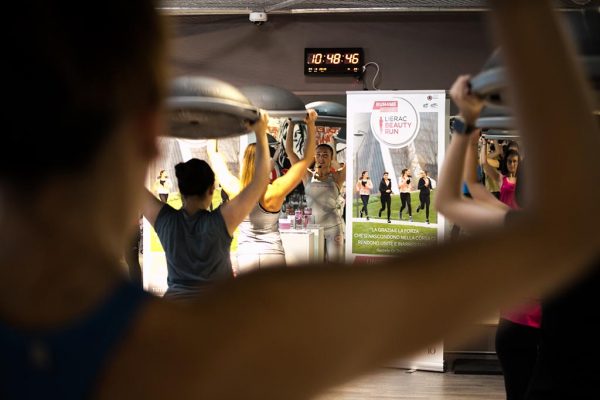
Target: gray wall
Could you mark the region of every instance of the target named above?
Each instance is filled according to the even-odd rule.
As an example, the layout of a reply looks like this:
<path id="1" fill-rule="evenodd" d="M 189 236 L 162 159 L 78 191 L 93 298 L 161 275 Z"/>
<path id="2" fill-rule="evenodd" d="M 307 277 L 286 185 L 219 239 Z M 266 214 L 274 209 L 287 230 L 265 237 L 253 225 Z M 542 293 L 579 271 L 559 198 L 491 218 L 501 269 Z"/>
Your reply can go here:
<path id="1" fill-rule="evenodd" d="M 311 91 L 342 95 L 347 90 L 362 90 L 364 84 L 351 77 L 304 77 L 303 72 L 304 47 L 364 47 L 367 61 L 377 62 L 381 66 L 379 89 L 448 89 L 458 73 L 477 73 L 493 48 L 489 39 L 486 13 L 466 13 L 405 13 L 298 15 L 270 15 L 267 24 L 256 26 L 249 22 L 247 16 L 197 16 L 169 17 L 174 24 L 172 47 L 172 67 L 175 75 L 195 74 L 215 77 L 239 86 L 254 84 L 269 84 L 279 86 L 303 95 L 305 100 L 326 100 L 324 95 L 308 95 Z M 369 67 L 366 76 L 369 88 L 376 69 Z M 339 101 L 341 96 L 332 96 Z"/>

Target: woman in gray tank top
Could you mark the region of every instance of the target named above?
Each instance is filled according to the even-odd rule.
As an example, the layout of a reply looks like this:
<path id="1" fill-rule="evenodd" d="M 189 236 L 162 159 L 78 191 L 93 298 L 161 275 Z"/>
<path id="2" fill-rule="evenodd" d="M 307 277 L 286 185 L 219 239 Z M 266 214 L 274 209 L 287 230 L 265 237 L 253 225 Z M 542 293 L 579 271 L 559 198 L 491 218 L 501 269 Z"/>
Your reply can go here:
<path id="1" fill-rule="evenodd" d="M 315 222 L 324 228 L 325 248 L 327 261 L 340 262 L 344 260 L 344 224 L 337 208 L 337 200 L 342 186 L 345 180 L 345 166 L 337 170 L 331 167 L 334 159 L 334 151 L 332 147 L 326 144 L 319 144 L 315 150 L 315 170 L 306 172 L 302 178 L 305 188 L 307 203 L 315 217 Z M 298 158 L 288 146 L 286 141 L 286 151 L 293 165 L 298 162 Z"/>
<path id="2" fill-rule="evenodd" d="M 208 211 L 215 188 L 215 174 L 205 161 L 193 158 L 176 166 L 177 181 L 183 202 L 183 207 L 177 210 L 161 202 L 148 190 L 142 212 L 155 229 L 165 251 L 168 273 L 167 280 L 169 288 L 164 296 L 181 299 L 188 299 L 210 287 L 216 282 L 233 277 L 230 255 L 230 248 L 233 232 L 248 214 L 253 206 L 263 193 L 268 182 L 269 163 L 268 156 L 267 132 L 268 115 L 262 111 L 261 118 L 250 128 L 255 132 L 257 139 L 255 147 L 256 166 L 248 177 L 250 183 L 232 199 L 213 211 Z"/>
<path id="3" fill-rule="evenodd" d="M 285 255 L 279 231 L 279 213 L 287 195 L 298 186 L 314 155 L 315 139 L 317 113 L 313 110 L 309 110 L 305 121 L 307 125 L 307 137 L 305 142 L 304 157 L 289 169 L 285 175 L 279 177 L 269 184 L 262 196 L 240 225 L 239 230 L 237 256 L 237 273 L 242 274 L 255 270 L 272 266 L 285 266 Z M 217 178 L 230 198 L 234 198 L 240 190 L 250 184 L 255 167 L 255 144 L 250 144 L 245 150 L 239 179 L 231 174 L 222 155 L 216 150 L 216 140 L 210 140 L 208 148 L 208 153 L 211 164 L 215 170 Z M 290 121 L 286 138 L 286 145 L 293 140 L 294 123 Z"/>

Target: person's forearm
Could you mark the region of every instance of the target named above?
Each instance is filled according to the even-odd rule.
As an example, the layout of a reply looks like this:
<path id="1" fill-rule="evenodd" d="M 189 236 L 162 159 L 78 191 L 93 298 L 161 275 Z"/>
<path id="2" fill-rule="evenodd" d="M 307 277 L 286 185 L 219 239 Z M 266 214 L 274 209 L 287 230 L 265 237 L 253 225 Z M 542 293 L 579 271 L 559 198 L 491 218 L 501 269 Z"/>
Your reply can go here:
<path id="1" fill-rule="evenodd" d="M 477 149 L 478 143 L 472 139 L 468 145 L 466 149 L 465 159 L 463 173 L 463 179 L 468 185 L 478 183 L 477 175 L 478 159 L 477 154 L 478 156 Z"/>
<path id="2" fill-rule="evenodd" d="M 227 166 L 227 164 L 223 156 L 217 150 L 216 140 L 209 140 L 207 144 L 207 152 L 210 164 L 215 173 L 216 179 L 231 199 L 232 199 L 240 192 L 240 183 L 238 178 L 232 175 Z"/>
<path id="3" fill-rule="evenodd" d="M 257 133 L 256 138 L 255 170 L 252 178 L 252 182 L 250 185 L 254 184 L 259 187 L 263 190 L 269 182 L 269 178 L 270 166 L 269 158 L 268 141 L 265 134 L 259 135 Z"/>
<path id="4" fill-rule="evenodd" d="M 582 187 L 591 181 L 598 181 L 599 176 L 596 152 L 600 138 L 591 113 L 592 108 L 588 88 L 573 47 L 562 34 L 562 28 L 555 22 L 558 17 L 552 9 L 550 1 L 493 0 L 495 25 L 508 70 L 517 118 L 528 155 L 528 166 L 531 170 L 531 179 L 527 179 L 529 198 L 539 212 L 556 221 L 552 211 L 555 207 L 552 197 L 542 194 L 552 187 Z M 570 199 L 576 204 L 587 202 L 597 205 L 600 200 L 599 191 L 573 191 L 577 199 Z M 581 207 L 569 207 L 561 221 L 580 221 L 590 223 Z M 551 175 L 547 170 L 548 166 L 556 164 L 556 154 L 560 154 L 561 164 L 570 167 L 553 169 Z M 540 96 L 547 92 L 548 86 L 561 95 L 547 98 L 540 104 Z M 538 60 L 547 60 L 542 66 Z M 575 173 L 571 171 L 585 171 L 585 173 Z"/>
<path id="5" fill-rule="evenodd" d="M 494 148 L 494 151 L 488 153 L 487 158 L 492 159 L 494 159 L 498 157 L 502 152 L 502 148 L 497 142 Z M 485 149 L 485 146 L 484 147 Z"/>
<path id="6" fill-rule="evenodd" d="M 455 134 L 452 137 L 441 171 L 437 192 L 438 210 L 443 213 L 446 206 L 450 205 L 454 202 L 459 201 L 462 197 L 462 179 L 466 149 L 471 139 L 466 135 Z"/>
<path id="7" fill-rule="evenodd" d="M 307 124 L 307 137 L 305 141 L 303 155 L 303 159 L 307 161 L 307 164 L 310 164 L 314 159 L 316 148 L 316 126 L 314 122 Z M 308 167 L 308 165 L 305 166 Z"/>
<path id="8" fill-rule="evenodd" d="M 289 122 L 288 129 L 286 134 L 285 143 L 285 148 L 286 154 L 291 163 L 294 164 L 298 162 L 299 161 L 299 157 L 295 154 L 293 146 L 294 129 L 294 125 L 290 120 Z"/>
<path id="9" fill-rule="evenodd" d="M 485 174 L 487 175 L 488 179 L 493 179 L 491 180 L 498 181 L 499 179 L 499 175 L 495 168 L 491 166 L 488 162 L 486 146 L 481 146 L 480 153 L 480 164 L 482 167 Z"/>

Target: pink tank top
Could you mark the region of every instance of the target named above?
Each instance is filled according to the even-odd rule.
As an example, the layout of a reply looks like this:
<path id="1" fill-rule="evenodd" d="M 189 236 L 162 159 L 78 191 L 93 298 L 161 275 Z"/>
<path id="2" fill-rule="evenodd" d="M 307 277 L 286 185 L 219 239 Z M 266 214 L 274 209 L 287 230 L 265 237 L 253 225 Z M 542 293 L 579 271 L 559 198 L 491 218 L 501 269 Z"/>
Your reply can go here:
<path id="1" fill-rule="evenodd" d="M 501 317 L 512 322 L 523 325 L 535 328 L 540 328 L 541 322 L 541 302 L 532 299 L 525 302 L 515 310 L 507 311 L 501 311 Z M 503 177 L 500 192 L 500 200 L 512 209 L 518 209 L 519 207 L 515 198 L 515 192 L 516 184 L 509 181 L 507 177 Z"/>
<path id="2" fill-rule="evenodd" d="M 503 176 L 502 178 L 502 182 L 500 190 L 500 201 L 507 205 L 512 209 L 517 209 L 519 208 L 516 202 L 515 195 L 516 184 L 509 181 L 507 177 Z"/>
<path id="3" fill-rule="evenodd" d="M 508 320 L 515 323 L 535 328 L 540 328 L 541 324 L 541 315 L 542 315 L 540 302 L 536 300 L 532 300 L 521 304 L 517 309 L 509 311 L 501 310 L 501 318 Z"/>

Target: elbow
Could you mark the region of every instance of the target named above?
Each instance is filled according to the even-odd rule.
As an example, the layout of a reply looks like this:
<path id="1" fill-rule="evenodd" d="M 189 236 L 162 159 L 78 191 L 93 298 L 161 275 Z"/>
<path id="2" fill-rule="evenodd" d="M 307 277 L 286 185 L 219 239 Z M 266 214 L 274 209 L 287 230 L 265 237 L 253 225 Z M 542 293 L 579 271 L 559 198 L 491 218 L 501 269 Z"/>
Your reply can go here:
<path id="1" fill-rule="evenodd" d="M 443 196 L 438 195 L 437 207 L 437 211 L 441 214 L 445 216 L 447 215 L 448 209 L 448 203 L 447 199 L 444 199 Z"/>
<path id="2" fill-rule="evenodd" d="M 460 215 L 455 211 L 459 208 L 461 199 L 442 198 L 444 197 L 438 195 L 437 211 L 447 219 L 452 222 L 457 223 L 460 219 Z"/>
<path id="3" fill-rule="evenodd" d="M 445 186 L 440 185 L 437 191 L 437 202 L 436 206 L 438 211 L 446 217 L 453 205 L 461 200 L 460 193 L 456 192 L 452 192 L 448 190 Z"/>

